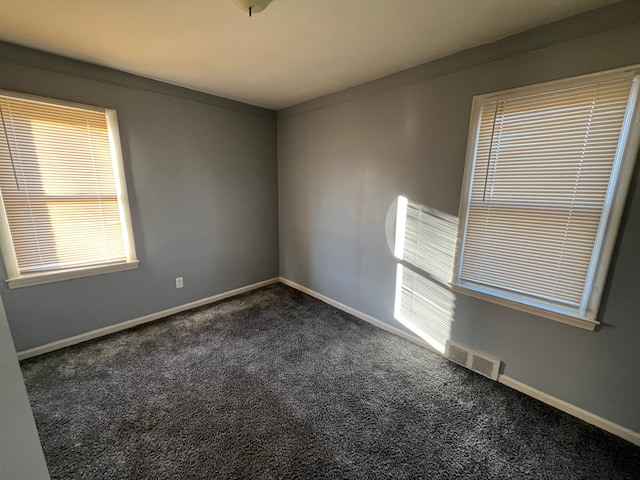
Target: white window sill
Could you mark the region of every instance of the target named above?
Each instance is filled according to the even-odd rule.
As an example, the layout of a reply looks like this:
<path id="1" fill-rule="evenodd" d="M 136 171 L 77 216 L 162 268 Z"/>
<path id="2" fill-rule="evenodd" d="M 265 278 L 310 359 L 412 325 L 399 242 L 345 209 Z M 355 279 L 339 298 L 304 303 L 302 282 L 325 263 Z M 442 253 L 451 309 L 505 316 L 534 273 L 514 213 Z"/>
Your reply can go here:
<path id="1" fill-rule="evenodd" d="M 590 331 L 594 331 L 599 324 L 599 322 L 560 312 L 533 305 L 523 303 L 490 293 L 485 292 L 479 289 L 472 288 L 458 284 L 449 284 L 452 291 L 470 296 L 504 306 L 569 325 Z"/>
<path id="2" fill-rule="evenodd" d="M 116 264 L 73 269 L 51 272 L 36 273 L 8 279 L 7 282 L 10 289 L 55 282 L 96 275 L 134 269 L 138 268 L 139 261 L 135 260 Z"/>

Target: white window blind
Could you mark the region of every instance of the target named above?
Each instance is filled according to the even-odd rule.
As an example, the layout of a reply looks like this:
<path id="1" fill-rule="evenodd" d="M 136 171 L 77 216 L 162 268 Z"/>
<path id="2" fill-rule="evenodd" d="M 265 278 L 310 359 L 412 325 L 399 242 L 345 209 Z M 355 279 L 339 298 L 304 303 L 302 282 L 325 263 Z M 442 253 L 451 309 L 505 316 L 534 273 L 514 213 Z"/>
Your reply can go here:
<path id="1" fill-rule="evenodd" d="M 455 283 L 528 304 L 593 321 L 598 309 L 591 297 L 597 267 L 609 263 L 599 256 L 625 147 L 634 99 L 631 94 L 634 83 L 633 75 L 626 74 L 619 78 L 534 93 L 483 99 L 478 116 L 472 169 L 465 198 L 464 227 Z"/>
<path id="2" fill-rule="evenodd" d="M 22 276 L 36 273 L 121 264 L 135 259 L 129 239 L 128 211 L 123 186 L 119 184 L 119 167 L 114 135 L 110 128 L 107 110 L 95 108 L 80 108 L 22 98 L 0 95 L 0 187 L 6 220 L 9 228 L 17 272 L 10 272 L 10 276 Z"/>

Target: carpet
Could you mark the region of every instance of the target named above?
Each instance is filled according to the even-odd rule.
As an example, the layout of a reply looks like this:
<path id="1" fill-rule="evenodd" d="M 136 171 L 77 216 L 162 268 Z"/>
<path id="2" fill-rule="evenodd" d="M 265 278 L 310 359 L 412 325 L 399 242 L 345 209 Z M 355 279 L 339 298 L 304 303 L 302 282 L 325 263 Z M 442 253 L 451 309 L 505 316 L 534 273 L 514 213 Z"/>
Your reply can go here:
<path id="1" fill-rule="evenodd" d="M 112 335 L 23 361 L 22 370 L 52 479 L 574 479 L 640 479 L 640 448 L 524 395 L 456 365 L 431 352 L 362 321 L 282 284 L 277 284 Z"/>

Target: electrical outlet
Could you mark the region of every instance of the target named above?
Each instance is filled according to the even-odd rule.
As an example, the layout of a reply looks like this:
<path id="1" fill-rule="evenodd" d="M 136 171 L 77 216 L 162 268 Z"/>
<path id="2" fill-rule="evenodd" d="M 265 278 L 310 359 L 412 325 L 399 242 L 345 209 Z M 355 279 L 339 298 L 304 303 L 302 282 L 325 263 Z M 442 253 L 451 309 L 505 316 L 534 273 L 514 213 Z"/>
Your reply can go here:
<path id="1" fill-rule="evenodd" d="M 176 288 L 183 288 L 183 277 L 177 277 L 175 280 Z"/>

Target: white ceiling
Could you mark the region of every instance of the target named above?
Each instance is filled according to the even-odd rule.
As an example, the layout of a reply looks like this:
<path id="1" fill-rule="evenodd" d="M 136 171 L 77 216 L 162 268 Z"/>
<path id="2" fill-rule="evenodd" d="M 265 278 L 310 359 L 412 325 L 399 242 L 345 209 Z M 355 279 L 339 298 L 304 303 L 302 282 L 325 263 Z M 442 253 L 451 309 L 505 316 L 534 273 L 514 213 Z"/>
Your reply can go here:
<path id="1" fill-rule="evenodd" d="M 0 39 L 268 108 L 279 109 L 371 80 L 540 25 L 618 1 L 614 0 L 274 0 L 266 10 L 250 18 L 228 0 L 0 0 Z"/>

